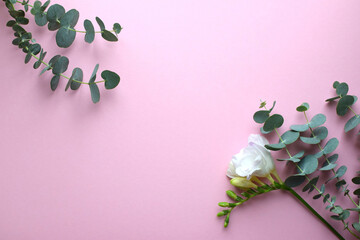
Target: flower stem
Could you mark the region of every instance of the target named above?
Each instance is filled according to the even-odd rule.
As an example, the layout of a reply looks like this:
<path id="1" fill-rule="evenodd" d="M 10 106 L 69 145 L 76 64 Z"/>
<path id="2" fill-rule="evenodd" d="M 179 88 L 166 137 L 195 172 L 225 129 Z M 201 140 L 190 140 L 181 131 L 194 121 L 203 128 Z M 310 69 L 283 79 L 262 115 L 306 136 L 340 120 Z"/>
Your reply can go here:
<path id="1" fill-rule="evenodd" d="M 282 185 L 284 190 L 288 191 L 289 192 L 294 196 L 309 210 L 322 222 L 323 222 L 330 231 L 337 237 L 341 240 L 345 240 L 345 238 L 340 235 L 340 233 L 335 230 L 320 214 L 314 209 L 298 194 L 291 188 L 286 186 L 287 185 Z"/>

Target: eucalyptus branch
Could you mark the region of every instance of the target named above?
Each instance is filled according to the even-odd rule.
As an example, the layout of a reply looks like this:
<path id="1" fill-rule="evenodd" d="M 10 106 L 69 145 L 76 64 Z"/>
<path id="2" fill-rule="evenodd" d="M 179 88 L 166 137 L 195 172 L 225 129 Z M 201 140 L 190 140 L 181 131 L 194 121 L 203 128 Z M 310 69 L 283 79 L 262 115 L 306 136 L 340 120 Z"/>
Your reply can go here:
<path id="1" fill-rule="evenodd" d="M 58 4 L 51 5 L 49 8 L 50 0 L 46 1 L 43 5 L 40 0 L 35 1 L 33 5 L 29 4 L 29 0 L 17 1 L 19 0 L 10 0 L 13 4 L 17 3 L 23 5 L 26 12 L 31 8 L 30 12 L 35 18 L 35 23 L 39 26 L 43 26 L 47 25 L 50 31 L 57 31 L 56 36 L 56 42 L 58 46 L 62 48 L 66 48 L 70 46 L 75 39 L 77 33 L 85 33 L 85 41 L 91 44 L 94 40 L 96 32 L 100 34 L 105 40 L 113 42 L 118 41 L 118 35 L 122 29 L 121 25 L 118 23 L 113 24 L 112 30 L 107 30 L 102 20 L 98 17 L 96 17 L 96 21 L 100 27 L 100 31 L 95 31 L 93 25 L 91 21 L 87 19 L 84 22 L 84 31 L 74 29 L 77 23 L 79 18 L 79 13 L 76 9 L 72 9 L 66 12 L 64 7 Z M 46 11 L 47 7 L 49 11 Z"/>
<path id="2" fill-rule="evenodd" d="M 113 89 L 120 83 L 120 77 L 116 73 L 105 69 L 101 74 L 103 80 L 99 81 L 95 81 L 99 64 L 96 65 L 88 83 L 83 81 L 83 71 L 79 68 L 73 69 L 71 77 L 64 75 L 64 72 L 68 69 L 69 61 L 68 57 L 57 55 L 52 57 L 48 63 L 44 61 L 46 53 L 42 47 L 33 38 L 31 33 L 26 31 L 21 25 L 26 25 L 30 22 L 25 16 L 25 12 L 21 10 L 16 10 L 12 0 L 3 0 L 9 11 L 10 16 L 12 16 L 14 20 L 8 21 L 6 25 L 14 30 L 14 34 L 15 38 L 12 42 L 12 44 L 19 47 L 26 54 L 25 59 L 25 63 L 29 63 L 32 58 L 37 59 L 33 66 L 34 70 L 38 68 L 42 65 L 46 67 L 39 73 L 42 74 L 47 71 L 52 71 L 53 75 L 50 82 L 50 87 L 54 92 L 57 88 L 59 83 L 60 77 L 62 77 L 68 80 L 65 90 L 66 92 L 70 88 L 73 90 L 77 90 L 83 84 L 89 85 L 92 101 L 96 104 L 100 99 L 100 92 L 97 83 L 104 83 L 106 89 Z"/>
<path id="3" fill-rule="evenodd" d="M 288 131 L 281 135 L 279 134 L 278 130 L 283 124 L 284 120 L 282 116 L 278 114 L 270 115 L 275 105 L 275 102 L 271 109 L 267 111 L 266 103 L 262 103 L 260 107 L 266 109 L 258 111 L 254 115 L 255 122 L 264 124 L 261 129 L 264 134 L 275 131 L 279 139 L 279 143 L 265 145 L 266 148 L 273 151 L 276 151 L 284 149 L 290 158 L 284 159 L 277 159 L 281 161 L 289 161 L 294 163 L 298 170 L 299 174 L 291 176 L 286 179 L 285 184 L 290 187 L 296 187 L 307 181 L 306 185 L 302 190 L 311 192 L 311 191 L 315 190 L 319 193 L 312 198 L 315 199 L 323 198 L 323 203 L 327 202 L 329 204 L 326 208 L 336 215 L 330 216 L 335 220 L 341 221 L 344 226 L 344 228 L 357 238 L 360 239 L 360 236 L 356 235 L 352 230 L 348 228 L 348 223 L 344 222 L 350 215 L 351 209 L 343 209 L 340 205 L 335 205 L 336 197 L 334 196 L 330 198 L 330 194 L 325 194 L 325 186 L 323 183 L 320 190 L 316 185 L 319 177 L 311 179 L 307 176 L 317 170 L 318 164 L 318 157 L 325 155 L 335 150 L 338 144 L 337 139 L 331 139 L 320 153 L 313 155 L 304 156 L 304 150 L 294 155 L 291 154 L 287 146 L 295 142 L 300 138 L 304 142 L 310 144 L 317 144 L 328 135 L 324 136 L 324 128 L 320 131 L 321 133 L 319 139 L 315 138 L 311 138 L 300 137 L 300 131 L 301 132 L 308 130 L 310 126 L 313 127 L 317 127 L 323 124 L 326 118 L 321 114 L 317 115 L 311 122 L 304 125 L 297 125 L 291 126 L 292 131 Z M 344 168 L 339 168 L 334 177 L 340 177 L 346 172 L 346 167 Z M 305 111 L 309 108 L 308 104 L 304 104 L 296 109 L 299 111 Z"/>
<path id="4" fill-rule="evenodd" d="M 336 91 L 337 96 L 332 98 L 326 99 L 326 102 L 332 102 L 336 100 L 338 100 L 336 108 L 336 111 L 337 115 L 341 116 L 345 116 L 349 109 L 353 114 L 355 115 L 347 121 L 344 128 L 345 132 L 347 132 L 353 129 L 360 124 L 360 115 L 355 112 L 351 106 L 358 100 L 357 96 L 352 95 L 348 95 L 349 88 L 348 84 L 344 82 L 340 83 L 336 80 L 333 84 L 333 88 L 337 90 Z"/>
<path id="5" fill-rule="evenodd" d="M 317 145 L 321 153 L 323 153 L 324 158 L 326 162 L 325 162 L 323 167 L 319 169 L 322 170 L 329 170 L 333 173 L 333 177 L 328 180 L 327 182 L 335 178 L 337 179 L 336 186 L 339 189 L 341 186 L 345 196 L 349 196 L 348 197 L 353 204 L 359 209 L 359 205 L 354 201 L 352 197 L 349 193 L 347 186 L 345 188 L 346 182 L 344 179 L 340 179 L 340 175 L 339 172 L 335 172 L 334 168 L 338 165 L 334 163 L 335 158 L 331 157 L 328 157 L 327 154 L 324 154 L 324 148 L 320 145 L 320 141 L 324 139 L 327 135 L 327 131 L 325 127 L 321 127 L 317 129 L 314 131 L 307 116 L 306 111 L 307 110 L 303 111 L 305 119 L 306 119 L 306 124 L 308 125 L 313 139 L 318 139 L 319 141 L 319 142 L 315 144 Z M 344 169 L 342 170 L 341 170 L 341 174 L 344 174 L 346 170 L 346 166 L 342 166 L 338 169 Z M 332 158 L 331 160 L 329 159 Z"/>

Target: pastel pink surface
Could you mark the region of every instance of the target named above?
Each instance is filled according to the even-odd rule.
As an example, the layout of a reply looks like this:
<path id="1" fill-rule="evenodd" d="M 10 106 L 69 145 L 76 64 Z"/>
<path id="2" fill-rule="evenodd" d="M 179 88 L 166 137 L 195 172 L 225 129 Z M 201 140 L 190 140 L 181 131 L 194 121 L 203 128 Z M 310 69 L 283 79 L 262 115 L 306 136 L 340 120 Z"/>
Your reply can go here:
<path id="1" fill-rule="evenodd" d="M 87 86 L 82 86 L 78 92 L 64 92 L 66 81 L 62 80 L 57 91 L 50 91 L 48 73 L 41 76 L 28 65 L 24 65 L 24 54 L 12 44 L 12 30 L 4 26 L 9 17 L 2 3 L 0 9 L 2 85 L 0 89 L 1 128 L 0 147 L 2 155 L 0 163 L 0 240 L 43 240 L 198 239 L 336 239 L 323 224 L 287 193 L 273 192 L 252 200 L 233 212 L 228 230 L 223 228 L 223 219 L 217 218 L 216 213 L 221 210 L 216 203 L 228 200 L 225 191 L 232 188 L 225 174 L 230 157 L 246 146 L 249 133 L 259 133 L 259 126 L 253 122 L 252 115 L 258 108 L 259 100 L 277 101 L 276 111 L 285 117 L 283 132 L 293 123 L 303 123 L 303 116 L 295 111 L 297 105 L 309 101 L 311 108 L 310 115 L 325 113 L 328 118 L 326 126 L 330 129 L 329 137 L 338 137 L 341 141 L 338 151 L 341 155 L 340 162 L 348 166 L 347 181 L 359 170 L 358 158 L 359 142 L 355 132 L 345 135 L 342 128 L 350 115 L 344 118 L 336 117 L 334 105 L 325 104 L 324 99 L 334 96 L 333 81 L 347 81 L 350 86 L 350 93 L 359 95 L 360 61 L 360 2 L 356 1 L 202 1 L 79 1 L 57 0 L 52 2 L 64 5 L 66 9 L 75 8 L 80 11 L 80 29 L 84 19 L 102 18 L 107 26 L 118 21 L 124 28 L 117 43 L 104 42 L 98 35 L 92 46 L 85 43 L 79 33 L 73 47 L 59 51 L 54 42 L 55 34 L 31 24 L 34 36 L 48 51 L 48 58 L 59 53 L 70 57 L 70 70 L 76 66 L 85 69 L 85 79 L 89 78 L 95 64 L 100 63 L 100 70 L 109 69 L 119 73 L 122 79 L 118 88 L 109 92 L 101 87 L 101 101 L 97 105 L 92 104 Z M 326 219 L 330 216 L 320 201 L 312 201 L 311 196 L 303 195 Z M 283 163 L 276 162 L 281 177 L 287 176 Z M 348 240 L 350 235 L 342 231 L 342 225 L 329 219 Z M 360 108 L 358 103 L 354 108 L 358 113 Z"/>

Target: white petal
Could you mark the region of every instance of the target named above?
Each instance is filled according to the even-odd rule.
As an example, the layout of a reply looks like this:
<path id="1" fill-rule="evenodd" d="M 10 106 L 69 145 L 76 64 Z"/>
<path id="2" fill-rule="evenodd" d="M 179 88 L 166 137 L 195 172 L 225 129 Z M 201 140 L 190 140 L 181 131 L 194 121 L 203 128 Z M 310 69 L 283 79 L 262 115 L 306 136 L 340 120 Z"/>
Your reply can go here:
<path id="1" fill-rule="evenodd" d="M 269 144 L 268 140 L 264 137 L 258 134 L 251 134 L 248 139 L 248 144 L 253 143 L 257 144 L 261 146 L 266 146 L 264 145 Z"/>
<path id="2" fill-rule="evenodd" d="M 230 178 L 240 177 L 236 174 L 235 169 L 235 168 L 232 161 L 230 161 L 227 171 L 227 174 L 226 175 Z"/>

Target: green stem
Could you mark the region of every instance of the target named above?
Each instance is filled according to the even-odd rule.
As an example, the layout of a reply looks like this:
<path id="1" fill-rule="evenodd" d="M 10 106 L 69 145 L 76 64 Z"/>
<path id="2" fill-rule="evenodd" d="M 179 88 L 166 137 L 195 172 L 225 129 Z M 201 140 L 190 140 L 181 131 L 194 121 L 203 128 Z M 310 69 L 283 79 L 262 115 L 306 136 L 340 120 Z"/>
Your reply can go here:
<path id="1" fill-rule="evenodd" d="M 345 240 L 345 238 L 340 235 L 340 233 L 335 230 L 320 214 L 314 209 L 298 194 L 291 188 L 284 185 L 283 184 L 283 189 L 289 192 L 294 196 L 311 212 L 322 222 L 326 225 L 326 226 L 338 239 Z M 354 236 L 358 238 L 355 234 Z M 351 234 L 351 231 L 350 232 Z"/>

